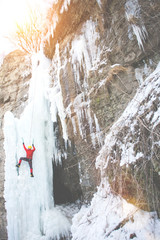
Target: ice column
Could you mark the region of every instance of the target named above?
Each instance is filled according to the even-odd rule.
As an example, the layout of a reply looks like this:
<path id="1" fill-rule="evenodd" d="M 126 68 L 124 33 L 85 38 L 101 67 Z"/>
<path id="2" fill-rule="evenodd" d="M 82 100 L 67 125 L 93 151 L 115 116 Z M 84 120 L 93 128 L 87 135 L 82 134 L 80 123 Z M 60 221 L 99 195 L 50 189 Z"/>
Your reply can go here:
<path id="1" fill-rule="evenodd" d="M 4 195 L 6 202 L 8 229 L 8 240 L 48 239 L 52 236 L 59 234 L 61 226 L 54 232 L 51 232 L 49 226 L 52 226 L 51 218 L 54 226 L 55 219 L 50 217 L 54 212 L 52 165 L 53 151 L 53 122 L 51 121 L 50 110 L 50 103 L 48 99 L 48 90 L 50 78 L 49 73 L 49 69 L 51 62 L 43 55 L 43 51 L 33 55 L 32 64 L 33 62 L 32 77 L 30 84 L 29 100 L 27 106 L 19 119 L 15 118 L 11 112 L 5 113 L 4 132 L 5 139 L 4 146 L 6 155 L 5 170 L 5 188 Z M 19 176 L 17 176 L 16 168 L 15 166 L 19 158 L 26 155 L 22 145 L 22 137 L 23 137 L 26 147 L 34 142 L 36 150 L 33 156 L 33 168 L 34 178 L 31 178 L 28 163 L 23 160 L 19 172 Z"/>

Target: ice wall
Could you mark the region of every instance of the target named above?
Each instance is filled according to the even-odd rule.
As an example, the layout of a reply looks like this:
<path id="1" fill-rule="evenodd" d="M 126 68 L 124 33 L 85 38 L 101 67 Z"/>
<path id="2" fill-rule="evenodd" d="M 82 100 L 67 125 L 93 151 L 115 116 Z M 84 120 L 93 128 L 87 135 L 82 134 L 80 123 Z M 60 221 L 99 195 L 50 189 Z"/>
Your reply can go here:
<path id="1" fill-rule="evenodd" d="M 28 105 L 27 106 L 19 119 L 15 118 L 11 112 L 7 112 L 5 115 L 4 124 L 4 137 L 5 135 L 4 147 L 6 156 L 5 167 L 5 185 L 4 196 L 6 201 L 8 240 L 26 240 L 30 239 L 35 240 L 45 239 L 46 240 L 56 236 L 58 240 L 61 236 L 68 235 L 70 224 L 63 214 L 54 207 L 53 190 L 53 183 L 52 160 L 54 152 L 53 144 L 54 146 L 53 124 L 50 112 L 50 103 L 48 97 L 48 91 L 50 79 L 49 71 L 51 62 L 44 57 L 42 50 L 39 53 L 34 55 L 32 59 L 32 77 L 30 81 L 30 88 Z M 33 156 L 33 170 L 34 178 L 31 178 L 28 163 L 23 160 L 19 172 L 19 176 L 17 176 L 16 164 L 19 158 L 26 155 L 22 145 L 22 137 L 27 147 L 34 142 L 36 149 Z"/>

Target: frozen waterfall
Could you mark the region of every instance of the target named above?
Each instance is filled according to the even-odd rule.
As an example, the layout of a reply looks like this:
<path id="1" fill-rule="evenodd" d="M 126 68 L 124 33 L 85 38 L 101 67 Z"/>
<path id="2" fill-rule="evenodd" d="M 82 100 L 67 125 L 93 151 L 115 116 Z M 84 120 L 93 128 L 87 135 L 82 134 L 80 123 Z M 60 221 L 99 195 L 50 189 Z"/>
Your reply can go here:
<path id="1" fill-rule="evenodd" d="M 51 121 L 50 104 L 48 97 L 48 91 L 50 79 L 49 74 L 50 62 L 41 51 L 32 57 L 32 77 L 30 81 L 30 88 L 28 104 L 21 116 L 20 119 L 15 118 L 11 112 L 5 113 L 4 130 L 5 141 L 4 145 L 6 157 L 5 168 L 5 187 L 4 196 L 6 201 L 8 237 L 9 240 L 38 240 L 42 239 L 46 240 L 55 237 L 58 239 L 62 236 L 69 234 L 70 224 L 67 218 L 54 206 L 53 191 L 53 183 L 52 160 L 54 152 L 53 145 L 54 147 L 53 122 Z M 34 142 L 36 149 L 33 156 L 33 170 L 34 178 L 31 178 L 28 163 L 23 160 L 19 172 L 19 176 L 17 176 L 16 164 L 20 157 L 25 157 L 26 155 L 22 145 L 23 137 L 26 146 L 30 145 Z"/>

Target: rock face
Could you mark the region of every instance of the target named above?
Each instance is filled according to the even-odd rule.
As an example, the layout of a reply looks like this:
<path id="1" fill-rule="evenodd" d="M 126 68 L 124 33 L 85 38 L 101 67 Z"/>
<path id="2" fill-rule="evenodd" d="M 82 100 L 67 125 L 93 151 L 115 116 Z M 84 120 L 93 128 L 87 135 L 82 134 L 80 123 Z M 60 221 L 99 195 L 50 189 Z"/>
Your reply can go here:
<path id="1" fill-rule="evenodd" d="M 160 75 L 158 71 L 155 75 L 150 76 L 139 89 L 137 93 L 124 112 L 117 122 L 112 127 L 110 132 L 107 136 L 99 158 L 104 160 L 103 165 L 105 170 L 102 171 L 102 177 L 107 176 L 113 191 L 121 196 L 131 203 L 142 209 L 149 211 L 157 211 L 158 215 L 160 213 L 159 196 L 160 172 L 159 153 L 159 127 L 160 127 L 158 114 L 159 110 L 159 101 L 158 101 L 160 93 L 158 89 L 160 85 Z M 99 167 L 103 161 L 99 161 Z"/>
<path id="2" fill-rule="evenodd" d="M 51 11 L 49 21 L 51 25 L 56 23 L 50 36 L 50 41 L 45 43 L 45 55 L 52 60 L 51 76 L 53 85 L 58 71 L 66 117 L 65 121 L 69 138 L 69 145 L 67 149 L 67 160 L 62 158 L 62 165 L 54 164 L 54 197 L 56 203 L 73 202 L 78 199 L 88 202 L 92 197 L 102 177 L 100 171 L 96 169 L 95 162 L 99 151 L 104 144 L 104 140 L 112 126 L 120 117 L 135 94 L 137 89 L 155 68 L 160 60 L 160 23 L 160 4 L 159 0 L 150 1 L 136 0 L 103 0 L 99 1 L 93 0 L 72 0 L 66 11 L 62 0 L 53 6 L 55 12 Z M 154 90 L 149 93 L 155 96 L 149 107 L 144 108 L 141 112 L 142 107 L 150 101 L 150 96 L 139 104 L 137 111 L 130 119 L 130 124 L 134 123 L 134 131 L 130 130 L 130 125 L 123 125 L 114 137 L 115 143 L 109 151 L 104 152 L 104 159 L 108 159 L 109 166 L 103 174 L 109 181 L 113 191 L 119 194 L 128 201 L 150 211 L 155 210 L 160 214 L 158 199 L 160 194 L 159 183 L 159 132 L 159 125 L 152 125 L 153 116 L 159 107 L 159 94 Z M 1 112 L 1 124 L 3 128 L 3 115 L 8 109 L 18 116 L 25 106 L 28 96 L 28 82 L 31 76 L 30 60 L 21 51 L 16 51 L 7 56 L 0 70 L 0 76 L 2 80 L 2 92 L 0 96 Z M 1 203 L 0 208 L 2 216 L 0 222 L 0 234 L 6 238 L 5 232 L 6 227 L 3 194 L 4 164 L 3 136 L 1 132 L 1 159 L 0 163 L 1 171 L 0 193 Z M 120 161 L 123 157 L 120 145 L 128 146 L 129 143 L 134 143 L 134 157 L 138 156 L 135 163 L 120 165 Z M 62 136 L 62 127 L 60 121 L 60 116 L 57 116 L 57 123 L 53 123 L 57 133 L 57 145 L 60 152 L 66 152 Z M 110 136 L 109 143 L 114 136 Z"/>
<path id="3" fill-rule="evenodd" d="M 29 80 L 31 77 L 31 62 L 28 56 L 26 56 L 23 52 L 19 51 L 14 51 L 7 56 L 4 60 L 3 64 L 0 69 L 1 88 L 0 99 L 0 119 L 1 123 L 0 140 L 1 144 L 0 145 L 0 198 L 0 239 L 7 239 L 6 226 L 6 216 L 4 204 L 5 204 L 3 196 L 4 184 L 4 171 L 5 155 L 3 147 L 4 138 L 2 128 L 3 130 L 3 121 L 4 115 L 6 111 L 10 111 L 14 113 L 18 117 L 24 108 L 26 104 L 28 97 L 28 92 Z"/>
<path id="4" fill-rule="evenodd" d="M 135 0 L 121 1 L 89 1 L 74 1 L 68 6 L 68 10 L 62 13 L 63 1 L 52 8 L 56 10 L 57 23 L 49 42 L 46 42 L 45 53 L 54 63 L 56 56 L 56 43 L 59 42 L 60 80 L 64 104 L 66 111 L 66 122 L 70 139 L 74 145 L 78 165 L 83 199 L 87 201 L 91 198 L 100 180 L 99 172 L 95 168 L 95 161 L 99 150 L 103 144 L 104 137 L 108 132 L 115 121 L 119 118 L 126 107 L 135 94 L 137 88 L 155 68 L 160 58 L 158 51 L 160 44 L 159 34 L 160 29 L 156 22 L 160 21 L 158 13 L 160 6 L 159 1 L 149 2 Z M 149 172 L 151 161 L 143 172 L 148 172 L 149 180 L 144 179 L 144 175 L 140 176 L 140 170 L 145 160 L 140 163 L 138 159 L 136 163 L 138 168 L 136 177 L 132 170 L 132 163 L 129 168 L 123 167 L 128 180 L 125 181 L 120 166 L 112 164 L 112 167 L 106 172 L 106 176 L 110 176 L 110 182 L 114 191 L 119 193 L 125 198 L 134 203 L 139 202 L 137 188 L 145 189 L 151 176 Z M 146 155 L 150 148 L 149 134 L 143 124 L 138 121 L 135 135 L 128 138 L 137 139 L 136 150 L 137 146 L 143 145 L 143 141 L 147 144 L 146 149 L 140 149 Z M 157 196 L 146 197 L 149 189 L 143 195 L 143 199 L 138 205 L 145 209 L 155 209 L 159 211 Z M 125 134 L 129 131 L 129 125 L 119 133 L 122 143 Z M 64 173 L 61 173 L 61 178 L 67 174 L 65 167 L 66 162 L 64 160 Z M 153 170 L 154 179 L 155 183 L 159 177 Z M 118 183 L 120 184 L 124 182 L 123 190 L 121 193 Z M 151 200 L 150 202 L 150 197 L 157 202 L 156 208 Z M 54 78 L 56 71 L 54 66 L 52 72 L 54 83 Z M 116 148 L 117 153 L 120 159 L 122 156 L 118 149 Z M 51 18 L 53 22 L 56 15 L 51 13 Z M 115 180 L 115 168 L 119 169 Z M 154 25 L 157 31 L 152 30 Z M 157 187 L 154 193 L 159 191 Z M 144 206 L 142 203 L 145 197 Z M 90 31 L 87 36 L 88 28 Z M 113 152 L 116 152 L 113 146 Z M 72 164 L 68 168 L 72 168 Z M 138 140 L 138 135 L 141 140 Z M 135 180 L 138 185 L 135 185 Z"/>

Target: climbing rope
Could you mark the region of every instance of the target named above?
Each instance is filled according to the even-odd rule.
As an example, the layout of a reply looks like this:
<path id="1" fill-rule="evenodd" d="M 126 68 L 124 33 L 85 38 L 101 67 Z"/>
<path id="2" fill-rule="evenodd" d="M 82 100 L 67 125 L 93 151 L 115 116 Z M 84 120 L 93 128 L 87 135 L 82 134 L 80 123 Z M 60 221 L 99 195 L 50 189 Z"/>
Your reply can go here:
<path id="1" fill-rule="evenodd" d="M 32 135 L 33 121 L 34 114 L 35 104 L 35 100 L 36 90 L 37 82 L 37 78 L 35 78 L 35 81 L 33 83 L 33 98 L 32 96 L 33 100 L 32 110 L 31 117 L 31 121 L 29 135 L 29 142 L 33 141 L 32 142 L 33 145 L 34 141 L 34 138 L 33 140 Z"/>

